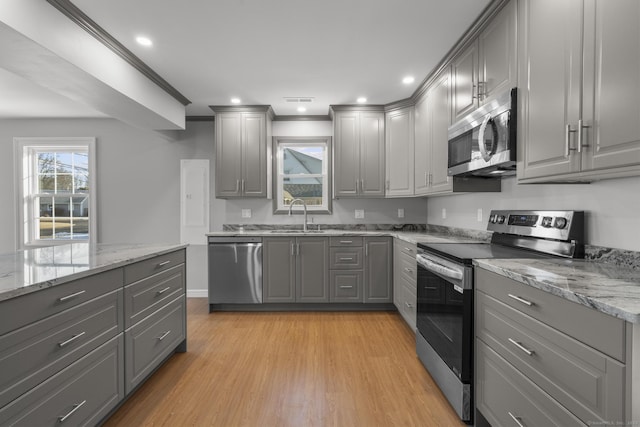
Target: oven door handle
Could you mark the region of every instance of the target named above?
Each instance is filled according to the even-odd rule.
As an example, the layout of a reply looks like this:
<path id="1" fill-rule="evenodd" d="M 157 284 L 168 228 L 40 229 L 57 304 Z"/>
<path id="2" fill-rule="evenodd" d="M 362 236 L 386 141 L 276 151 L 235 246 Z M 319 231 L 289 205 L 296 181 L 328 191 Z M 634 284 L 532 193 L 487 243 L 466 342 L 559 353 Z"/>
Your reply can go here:
<path id="1" fill-rule="evenodd" d="M 445 277 L 456 280 L 463 280 L 463 272 L 455 270 L 443 265 L 433 261 L 422 255 L 418 255 L 419 260 L 419 264 L 423 265 L 427 269 L 439 274 Z"/>

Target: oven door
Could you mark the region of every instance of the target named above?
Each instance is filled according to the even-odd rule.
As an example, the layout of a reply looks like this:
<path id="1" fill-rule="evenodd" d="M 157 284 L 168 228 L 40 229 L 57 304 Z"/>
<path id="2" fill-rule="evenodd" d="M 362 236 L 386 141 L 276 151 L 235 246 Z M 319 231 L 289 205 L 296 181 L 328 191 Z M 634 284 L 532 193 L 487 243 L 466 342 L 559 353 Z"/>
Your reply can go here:
<path id="1" fill-rule="evenodd" d="M 457 264 L 428 253 L 422 253 L 417 256 L 418 264 L 417 287 L 417 328 L 419 332 L 456 376 L 464 383 L 472 383 L 472 358 L 473 306 L 472 267 Z"/>

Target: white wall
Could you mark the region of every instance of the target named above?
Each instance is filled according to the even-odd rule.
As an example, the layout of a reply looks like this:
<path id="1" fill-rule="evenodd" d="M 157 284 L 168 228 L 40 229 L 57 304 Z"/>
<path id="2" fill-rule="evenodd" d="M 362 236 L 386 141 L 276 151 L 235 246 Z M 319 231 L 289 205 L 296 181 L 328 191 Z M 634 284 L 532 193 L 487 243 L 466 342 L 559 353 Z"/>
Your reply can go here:
<path id="1" fill-rule="evenodd" d="M 640 251 L 640 177 L 599 181 L 588 184 L 539 184 L 517 185 L 515 177 L 503 178 L 501 193 L 479 193 L 430 198 L 427 211 L 428 222 L 432 224 L 481 230 L 485 230 L 487 217 L 491 209 L 533 209 L 584 210 L 586 214 L 587 235 L 586 243 L 596 245 L 636 251 Z M 476 221 L 477 209 L 483 209 L 483 222 Z M 446 209 L 447 219 L 442 219 L 442 208 Z"/>
<path id="2" fill-rule="evenodd" d="M 343 199 L 333 200 L 333 210 L 331 215 L 310 215 L 312 222 L 320 224 L 378 224 L 427 223 L 425 214 L 427 203 L 425 198 L 400 198 L 398 199 Z M 262 199 L 244 199 L 240 200 L 215 201 L 213 207 L 212 230 L 220 230 L 223 223 L 240 224 L 302 224 L 302 216 L 291 217 L 281 214 L 273 215 L 273 201 Z M 333 136 L 333 127 L 331 121 L 273 121 L 273 136 Z M 252 218 L 241 218 L 241 209 L 252 209 Z M 365 213 L 365 219 L 355 219 L 355 209 L 363 209 Z M 396 211 L 400 208 L 404 209 L 405 217 L 399 219 Z M 219 215 L 224 215 L 224 220 L 220 220 Z"/>

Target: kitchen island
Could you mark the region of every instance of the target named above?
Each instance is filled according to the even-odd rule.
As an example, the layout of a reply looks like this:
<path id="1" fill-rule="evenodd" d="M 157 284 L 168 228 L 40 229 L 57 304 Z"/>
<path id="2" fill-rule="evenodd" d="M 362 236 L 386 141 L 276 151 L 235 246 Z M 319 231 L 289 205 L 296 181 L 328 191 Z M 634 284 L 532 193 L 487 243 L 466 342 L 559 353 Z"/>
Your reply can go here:
<path id="1" fill-rule="evenodd" d="M 25 250 L 0 256 L 0 425 L 51 425 L 67 421 L 75 425 L 95 425 L 106 417 L 175 352 L 186 351 L 186 266 L 185 245 L 130 245 L 74 243 L 63 245 Z"/>

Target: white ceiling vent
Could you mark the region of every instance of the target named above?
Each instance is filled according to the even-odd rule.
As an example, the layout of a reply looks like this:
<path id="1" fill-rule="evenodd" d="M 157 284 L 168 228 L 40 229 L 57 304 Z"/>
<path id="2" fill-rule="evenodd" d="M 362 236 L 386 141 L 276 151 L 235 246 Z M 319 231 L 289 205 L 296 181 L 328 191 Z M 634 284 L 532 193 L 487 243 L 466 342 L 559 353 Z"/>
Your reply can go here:
<path id="1" fill-rule="evenodd" d="M 314 98 L 312 97 L 284 97 L 285 102 L 290 103 L 309 103 L 313 102 Z"/>

